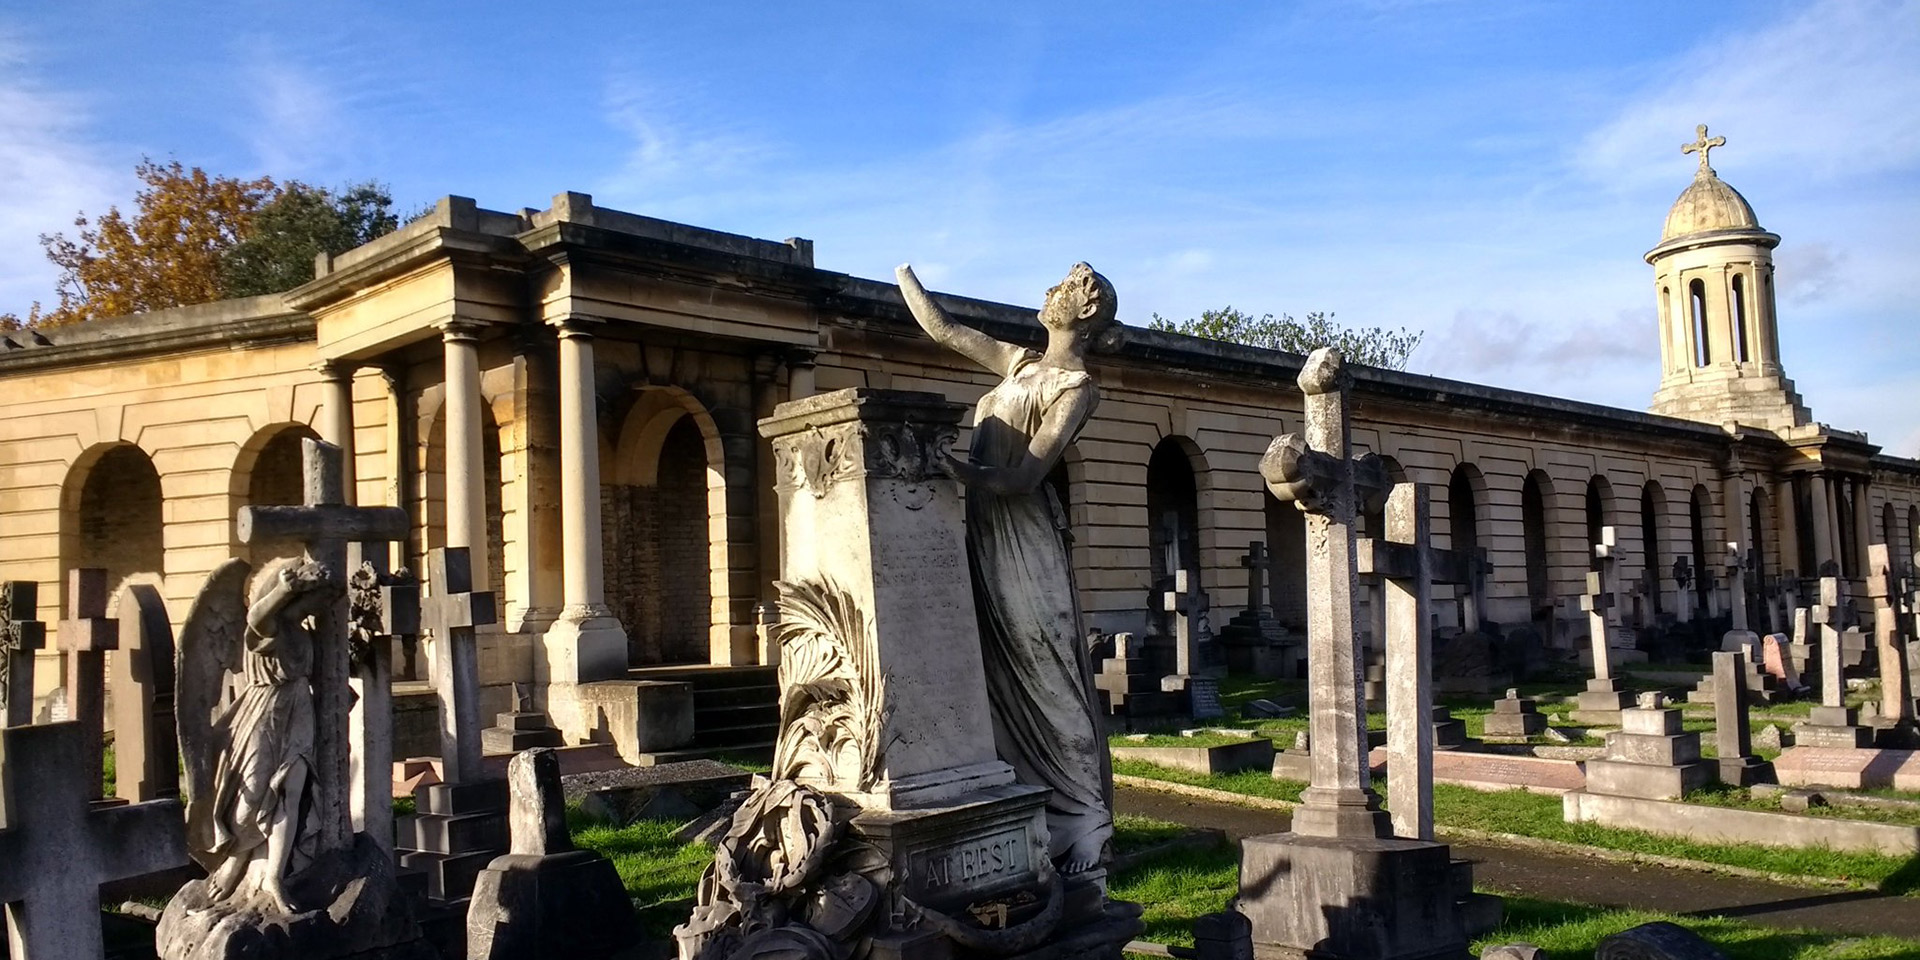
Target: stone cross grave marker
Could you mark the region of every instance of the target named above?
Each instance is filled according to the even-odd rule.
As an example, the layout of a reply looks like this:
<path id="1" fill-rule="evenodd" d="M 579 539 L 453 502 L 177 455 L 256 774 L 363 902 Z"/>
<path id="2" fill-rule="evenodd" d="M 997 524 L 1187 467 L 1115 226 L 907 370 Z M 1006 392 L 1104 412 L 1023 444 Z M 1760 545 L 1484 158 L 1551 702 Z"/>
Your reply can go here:
<path id="1" fill-rule="evenodd" d="M 1360 541 L 1359 573 L 1381 577 L 1384 593 L 1387 702 L 1388 803 L 1395 835 L 1424 840 L 1434 839 L 1432 799 L 1433 753 L 1432 625 L 1431 594 L 1440 560 L 1456 561 L 1453 552 L 1432 549 L 1431 490 L 1423 484 L 1394 484 L 1386 502 L 1384 541 Z"/>
<path id="2" fill-rule="evenodd" d="M 1749 630 L 1746 576 L 1751 557 L 1742 551 L 1738 542 L 1728 542 L 1726 554 L 1726 568 L 1730 593 L 1730 612 L 1732 620 L 1732 632 L 1745 632 Z"/>
<path id="3" fill-rule="evenodd" d="M 101 883 L 179 867 L 187 863 L 184 814 L 177 798 L 110 807 L 91 804 L 100 791 L 100 771 L 89 764 L 85 748 L 90 732 L 78 721 L 0 728 L 0 866 L 0 893 L 13 960 L 98 960 L 103 954 L 99 900 Z"/>
<path id="4" fill-rule="evenodd" d="M 1742 660 L 1747 654 L 1734 651 L 1719 651 L 1712 654 L 1712 674 L 1714 681 L 1715 737 L 1719 774 L 1721 781 L 1737 786 L 1747 786 L 1760 780 L 1765 766 L 1752 752 L 1748 706 L 1748 693 L 1742 678 Z"/>
<path id="5" fill-rule="evenodd" d="M 1675 599 L 1676 623 L 1690 623 L 1693 618 L 1693 593 L 1689 588 L 1693 579 L 1693 574 L 1690 556 L 1682 553 L 1674 562 L 1671 575 L 1676 587 Z"/>
<path id="6" fill-rule="evenodd" d="M 302 505 L 241 506 L 235 519 L 236 535 L 242 543 L 302 542 L 307 558 L 344 579 L 349 543 L 397 542 L 407 537 L 411 523 L 405 511 L 396 507 L 357 507 L 346 504 L 343 453 L 338 445 L 307 438 L 302 443 L 304 493 Z M 350 687 L 349 610 L 347 593 L 343 589 L 314 631 L 313 664 L 310 677 L 313 699 L 314 733 L 313 769 L 310 780 L 314 830 L 321 853 L 350 850 L 353 835 L 350 718 L 354 693 Z"/>
<path id="7" fill-rule="evenodd" d="M 356 697 L 348 728 L 353 747 L 350 769 L 353 780 L 351 807 L 354 830 L 368 834 L 382 849 L 391 852 L 393 841 L 392 787 L 393 720 L 391 692 L 393 643 L 419 634 L 420 604 L 417 581 L 404 570 L 392 575 L 382 572 L 382 551 L 368 551 L 348 584 L 353 689 Z"/>
<path id="8" fill-rule="evenodd" d="M 1840 707 L 1844 705 L 1844 685 L 1841 640 L 1847 596 L 1844 582 L 1837 577 L 1828 576 L 1820 578 L 1820 602 L 1812 608 L 1809 620 L 1821 628 L 1821 704 L 1827 707 Z"/>
<path id="9" fill-rule="evenodd" d="M 1900 600 L 1898 576 L 1893 566 L 1891 552 L 1887 544 L 1869 544 L 1868 594 L 1875 602 L 1876 617 L 1875 632 L 1881 687 L 1880 716 L 1887 721 L 1904 722 L 1913 716 L 1911 678 L 1907 668 L 1906 638 L 1898 605 Z"/>
<path id="10" fill-rule="evenodd" d="M 96 568 L 82 568 L 69 572 L 67 618 L 59 623 L 57 641 L 66 658 L 66 689 L 71 717 L 87 732 L 80 748 L 94 774 L 87 789 L 88 799 L 99 799 L 104 791 L 102 780 L 104 744 L 105 696 L 105 653 L 118 648 L 119 621 L 106 617 L 108 593 L 107 570 Z"/>
<path id="11" fill-rule="evenodd" d="M 1261 471 L 1268 488 L 1279 500 L 1291 502 L 1305 514 L 1307 564 L 1308 664 L 1311 709 L 1312 775 L 1292 822 L 1293 834 L 1323 837 L 1390 837 L 1393 827 L 1370 784 L 1365 712 L 1362 708 L 1361 633 L 1355 601 L 1357 520 L 1360 503 L 1385 487 L 1385 472 L 1376 455 L 1353 456 L 1346 394 L 1352 379 L 1339 352 L 1322 348 L 1309 356 L 1298 379 L 1304 398 L 1306 433 L 1277 436 L 1261 460 Z"/>
<path id="12" fill-rule="evenodd" d="M 1588 572 L 1586 580 L 1586 593 L 1582 599 L 1582 607 L 1589 613 L 1590 640 L 1595 681 L 1613 681 L 1608 644 L 1608 629 L 1617 601 L 1615 586 L 1617 573 L 1616 534 L 1613 526 L 1602 527 L 1600 542 L 1593 545 L 1593 552 L 1598 561 L 1598 569 Z"/>
<path id="13" fill-rule="evenodd" d="M 1264 616 L 1268 604 L 1266 587 L 1272 562 L 1262 541 L 1252 541 L 1249 545 L 1248 552 L 1240 560 L 1240 565 L 1248 571 L 1247 600 L 1246 606 L 1251 611 Z"/>
<path id="14" fill-rule="evenodd" d="M 1174 589 L 1163 595 L 1164 609 L 1171 614 L 1176 652 L 1176 674 L 1163 680 L 1163 692 L 1187 694 L 1190 715 L 1196 719 L 1212 719 L 1224 716 L 1218 693 L 1217 678 L 1202 675 L 1200 660 L 1200 635 L 1199 622 L 1202 600 L 1194 585 L 1197 575 L 1185 569 L 1176 569 L 1174 573 Z"/>
<path id="15" fill-rule="evenodd" d="M 496 623 L 495 598 L 490 591 L 473 591 L 470 553 L 466 547 L 435 548 L 429 555 L 429 596 L 421 604 L 420 627 L 434 634 L 439 644 L 433 661 L 435 693 L 440 703 L 441 753 L 445 782 L 460 783 L 480 779 L 482 753 L 477 653 L 474 628 Z"/>
<path id="16" fill-rule="evenodd" d="M 45 647 L 45 623 L 37 619 L 38 583 L 31 581 L 7 581 L 0 584 L 0 727 L 27 725 L 33 720 L 34 670 L 37 651 Z"/>

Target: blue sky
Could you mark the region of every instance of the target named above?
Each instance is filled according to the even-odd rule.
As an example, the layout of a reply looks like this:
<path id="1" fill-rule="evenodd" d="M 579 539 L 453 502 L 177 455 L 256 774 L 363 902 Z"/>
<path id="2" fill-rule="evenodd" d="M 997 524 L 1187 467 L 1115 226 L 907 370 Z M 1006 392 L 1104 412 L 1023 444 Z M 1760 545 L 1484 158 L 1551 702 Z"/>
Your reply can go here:
<path id="1" fill-rule="evenodd" d="M 1127 321 L 1227 305 L 1427 331 L 1411 370 L 1642 409 L 1658 383 L 1650 268 L 1641 260 L 1695 164 L 1678 149 L 1701 121 L 1729 140 L 1712 161 L 1784 241 L 1777 253 L 1784 362 L 1820 421 L 1867 432 L 1891 452 L 1920 456 L 1920 2 L 1559 3 L 1380 0 L 1333 3 L 991 4 L 914 3 L 192 4 L 15 1 L 0 9 L 0 311 L 47 297 L 54 281 L 35 236 L 132 197 L 131 169 L 143 153 L 234 175 L 270 174 L 328 185 L 374 176 L 408 207 L 454 192 L 496 209 L 545 206 L 559 190 L 591 192 L 600 204 L 768 238 L 811 237 L 821 267 L 880 279 L 909 259 L 935 287 L 1030 305 L 1072 260 L 1087 259 L 1116 281 Z"/>

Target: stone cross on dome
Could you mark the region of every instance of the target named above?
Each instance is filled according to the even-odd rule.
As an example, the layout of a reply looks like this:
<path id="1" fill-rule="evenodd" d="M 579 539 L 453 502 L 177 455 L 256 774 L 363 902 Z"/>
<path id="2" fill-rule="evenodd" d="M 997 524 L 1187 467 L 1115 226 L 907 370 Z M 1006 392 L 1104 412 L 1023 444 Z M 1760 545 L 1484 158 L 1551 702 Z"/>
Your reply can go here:
<path id="1" fill-rule="evenodd" d="M 1715 172 L 1709 164 L 1709 154 L 1711 149 L 1725 145 L 1726 141 L 1723 136 L 1707 137 L 1708 127 L 1705 123 L 1697 126 L 1697 139 L 1693 142 L 1682 145 L 1683 154 L 1699 153 L 1699 169 L 1696 177 L 1702 179 L 1715 176 Z"/>

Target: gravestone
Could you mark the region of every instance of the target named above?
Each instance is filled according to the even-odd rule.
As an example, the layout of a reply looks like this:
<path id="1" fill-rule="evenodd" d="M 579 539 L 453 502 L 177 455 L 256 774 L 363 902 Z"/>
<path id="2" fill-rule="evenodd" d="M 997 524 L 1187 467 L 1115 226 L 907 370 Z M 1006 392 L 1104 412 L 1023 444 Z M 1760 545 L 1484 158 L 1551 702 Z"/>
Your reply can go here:
<path id="1" fill-rule="evenodd" d="M 509 852 L 494 858 L 479 876 L 466 912 L 466 960 L 508 960 L 544 956 L 598 960 L 632 945 L 636 935 L 633 906 L 613 864 L 594 850 L 575 850 L 569 837 L 557 755 L 549 748 L 532 748 L 510 759 L 507 778 L 511 796 Z"/>
<path id="2" fill-rule="evenodd" d="M 1263 541 L 1253 541 L 1239 563 L 1247 570 L 1248 598 L 1246 607 L 1222 628 L 1218 642 L 1224 647 L 1230 670 L 1268 678 L 1291 678 L 1294 674 L 1298 646 L 1274 617 L 1269 600 L 1268 588 L 1273 560 Z"/>
<path id="3" fill-rule="evenodd" d="M 33 722 L 35 661 L 39 651 L 45 647 L 45 624 L 37 618 L 38 583 L 31 581 L 6 581 L 0 584 L 0 727 L 26 725 Z"/>
<path id="4" fill-rule="evenodd" d="M 1715 741 L 1720 781 L 1735 786 L 1747 786 L 1772 779 L 1771 766 L 1752 753 L 1747 691 L 1741 676 L 1743 668 L 1750 668 L 1751 662 L 1743 652 L 1720 651 L 1712 654 L 1713 672 L 1715 680 Z"/>
<path id="5" fill-rule="evenodd" d="M 1675 559 L 1671 569 L 1670 576 L 1674 586 L 1674 598 L 1675 622 L 1681 624 L 1688 624 L 1692 623 L 1695 594 L 1691 587 L 1694 580 L 1694 573 L 1691 555 L 1682 554 Z"/>
<path id="6" fill-rule="evenodd" d="M 1882 724 L 1897 725 L 1906 723 L 1914 718 L 1912 679 L 1907 664 L 1908 642 L 1911 638 L 1898 608 L 1902 593 L 1888 546 L 1882 543 L 1869 545 L 1868 594 L 1875 602 L 1875 638 L 1881 693 L 1879 716 Z"/>
<path id="7" fill-rule="evenodd" d="M 1352 378 L 1339 351 L 1322 347 L 1307 357 L 1298 381 L 1304 397 L 1306 434 L 1277 437 L 1261 461 L 1261 472 L 1271 494 L 1305 513 L 1307 570 L 1311 778 L 1294 813 L 1291 832 L 1246 838 L 1242 843 L 1240 910 L 1249 917 L 1257 951 L 1311 951 L 1318 957 L 1387 960 L 1464 952 L 1467 943 L 1448 846 L 1421 839 L 1398 837 L 1370 784 L 1367 733 L 1361 703 L 1356 518 L 1361 502 L 1385 489 L 1384 472 L 1377 457 L 1352 455 L 1347 398 Z M 1419 614 L 1423 581 L 1416 573 L 1413 590 L 1401 592 L 1396 608 L 1413 644 L 1430 625 Z M 1403 735 L 1417 743 L 1432 733 L 1419 707 L 1418 670 L 1413 696 L 1399 698 L 1416 710 Z M 1396 527 L 1417 544 L 1419 496 L 1411 490 L 1400 498 L 1404 523 Z"/>
<path id="8" fill-rule="evenodd" d="M 1616 601 L 1617 553 L 1614 527 L 1602 527 L 1601 540 L 1592 547 L 1599 568 L 1589 572 L 1586 578 L 1587 589 L 1581 604 L 1588 614 L 1590 636 L 1589 641 L 1594 676 L 1576 698 L 1576 706 L 1571 715 L 1576 721 L 1596 725 L 1613 725 L 1620 722 L 1620 713 L 1631 700 L 1613 671 L 1613 652 L 1609 637 L 1609 626 L 1617 615 Z"/>
<path id="9" fill-rule="evenodd" d="M 1775 680 L 1776 689 L 1792 696 L 1798 696 L 1808 689 L 1802 682 L 1791 651 L 1791 641 L 1786 634 L 1775 633 L 1763 636 L 1760 649 L 1763 671 Z"/>
<path id="10" fill-rule="evenodd" d="M 118 645 L 112 664 L 112 693 L 117 797 L 133 802 L 179 797 L 179 750 L 174 712 L 175 686 L 175 643 L 167 608 L 158 590 L 151 584 L 130 584 L 121 589 L 117 604 L 119 628 Z"/>
<path id="11" fill-rule="evenodd" d="M 1503 699 L 1495 702 L 1493 711 L 1484 718 L 1483 736 L 1488 739 L 1501 738 L 1513 740 L 1524 740 L 1544 732 L 1547 725 L 1546 717 L 1538 712 L 1533 699 L 1520 697 L 1518 688 L 1510 688 Z"/>
<path id="12" fill-rule="evenodd" d="M 1836 576 L 1823 576 L 1820 581 L 1820 603 L 1809 612 L 1809 621 L 1822 629 L 1819 647 L 1821 662 L 1820 682 L 1821 704 L 1810 709 L 1808 722 L 1796 728 L 1796 746 L 1864 748 L 1872 744 L 1872 730 L 1858 723 L 1857 711 L 1844 705 L 1845 686 L 1841 637 L 1847 601 L 1844 581 Z"/>
<path id="13" fill-rule="evenodd" d="M 1727 543 L 1726 570 L 1730 592 L 1731 629 L 1722 636 L 1720 650 L 1751 650 L 1758 640 L 1758 636 L 1749 628 L 1749 610 L 1746 587 L 1746 580 L 1752 565 L 1751 553 L 1742 551 L 1738 542 Z"/>
<path id="14" fill-rule="evenodd" d="M 1621 729 L 1607 732 L 1605 757 L 1586 761 L 1586 793 L 1635 797 L 1647 799 L 1676 799 L 1712 780 L 1712 770 L 1700 758 L 1699 734 L 1682 731 L 1681 710 L 1666 706 L 1664 696 L 1656 692 L 1640 694 L 1637 706 L 1620 711 Z"/>
<path id="15" fill-rule="evenodd" d="M 1175 712 L 1178 708 L 1174 703 L 1176 697 L 1161 690 L 1160 677 L 1154 673 L 1144 644 L 1130 631 L 1113 634 L 1113 656 L 1102 659 L 1094 681 L 1109 716 L 1132 718 L 1159 716 Z"/>
<path id="16" fill-rule="evenodd" d="M 1220 705 L 1217 678 L 1207 674 L 1203 667 L 1204 654 L 1200 637 L 1200 618 L 1206 600 L 1196 588 L 1198 577 L 1183 568 L 1174 572 L 1173 589 L 1163 595 L 1163 608 L 1170 616 L 1175 641 L 1176 673 L 1162 679 L 1161 688 L 1164 692 L 1184 696 L 1186 713 L 1194 719 L 1215 719 L 1225 715 Z"/>
<path id="17" fill-rule="evenodd" d="M 349 735 L 353 748 L 350 760 L 352 822 L 355 830 L 364 834 L 389 853 L 393 845 L 393 751 L 392 653 L 395 642 L 419 636 L 419 600 L 417 583 L 405 569 L 393 574 L 384 573 L 384 549 L 358 549 L 367 558 L 358 564 L 348 585 L 349 635 L 354 703 L 349 720 Z"/>
<path id="18" fill-rule="evenodd" d="M 558 747 L 564 745 L 564 738 L 558 729 L 550 726 L 545 714 L 531 709 L 531 704 L 520 684 L 516 683 L 513 687 L 515 703 L 514 709 L 496 714 L 495 725 L 482 731 L 482 750 L 487 755 L 517 754 L 525 750 L 543 747 Z"/>
<path id="19" fill-rule="evenodd" d="M 85 762 L 93 772 L 88 788 L 88 799 L 99 799 L 104 791 L 102 778 L 105 729 L 105 655 L 118 647 L 119 621 L 106 617 L 108 598 L 107 571 L 97 568 L 82 568 L 69 572 L 67 617 L 58 624 L 57 643 L 65 655 L 65 688 L 71 718 L 87 732 L 80 747 Z"/>
<path id="20" fill-rule="evenodd" d="M 1595 949 L 1594 960 L 1726 960 L 1725 955 L 1698 935 L 1683 927 L 1666 921 L 1656 921 L 1637 926 L 1603 938 Z"/>
<path id="21" fill-rule="evenodd" d="M 104 807 L 89 802 L 99 794 L 100 772 L 89 764 L 85 726 L 74 722 L 0 728 L 0 866 L 0 903 L 4 908 L 12 960 L 98 960 L 103 954 L 99 888 L 102 883 L 181 867 L 188 862 L 181 802 L 171 799 Z"/>

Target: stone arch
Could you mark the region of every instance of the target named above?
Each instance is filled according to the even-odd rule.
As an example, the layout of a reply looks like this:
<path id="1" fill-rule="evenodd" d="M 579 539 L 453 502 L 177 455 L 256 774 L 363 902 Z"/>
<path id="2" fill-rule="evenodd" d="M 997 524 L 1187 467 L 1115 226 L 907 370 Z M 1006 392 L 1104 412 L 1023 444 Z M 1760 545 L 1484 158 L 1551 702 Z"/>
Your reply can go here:
<path id="1" fill-rule="evenodd" d="M 1598 569 L 1592 546 L 1600 542 L 1603 528 L 1616 525 L 1612 485 L 1604 475 L 1596 474 L 1589 479 L 1586 490 L 1585 503 L 1585 524 L 1586 532 L 1585 551 L 1590 569 Z"/>
<path id="2" fill-rule="evenodd" d="M 750 559 L 753 547 L 729 541 L 726 443 L 711 409 L 688 390 L 673 386 L 644 386 L 623 417 L 602 484 L 602 529 L 607 601 L 628 631 L 630 664 L 711 662 L 717 631 L 724 637 L 730 628 L 733 596 L 732 557 L 742 548 Z"/>
<path id="3" fill-rule="evenodd" d="M 165 575 L 164 500 L 160 477 L 146 450 L 130 442 L 109 442 L 95 445 L 82 452 L 69 469 L 61 491 L 60 562 L 62 581 L 67 571 L 87 566 L 106 569 L 110 585 L 132 578 L 158 580 Z"/>
<path id="4" fill-rule="evenodd" d="M 413 559 L 413 570 L 426 572 L 426 554 L 433 548 L 447 546 L 445 406 L 443 401 L 421 411 L 424 426 L 421 432 L 418 496 L 419 552 Z M 509 599 L 523 603 L 525 598 L 508 598 L 506 591 L 502 432 L 490 401 L 478 404 L 481 418 L 482 500 L 486 541 L 486 584 L 476 583 L 474 588 L 494 591 L 499 609 L 504 609 Z"/>
<path id="5" fill-rule="evenodd" d="M 1147 476 L 1147 507 L 1151 569 L 1156 591 L 1160 581 L 1171 577 L 1173 571 L 1168 567 L 1169 517 L 1178 528 L 1177 556 L 1179 565 L 1190 570 L 1201 570 L 1200 501 L 1209 473 L 1203 451 L 1191 439 L 1178 435 L 1169 435 L 1158 441 L 1149 458 Z"/>
<path id="6" fill-rule="evenodd" d="M 1709 552 L 1714 541 L 1709 531 L 1709 519 L 1711 515 L 1711 493 L 1704 484 L 1695 484 L 1688 498 L 1688 548 L 1691 554 L 1693 603 L 1696 610 L 1704 612 L 1708 609 L 1711 596 L 1712 578 L 1706 573 L 1716 558 Z M 1757 538 L 1758 531 L 1754 531 L 1753 547 L 1756 558 L 1762 557 L 1762 546 Z M 1736 512 L 1739 505 L 1732 505 L 1729 512 Z"/>
<path id="7" fill-rule="evenodd" d="M 240 448 L 230 471 L 228 515 L 233 516 L 241 505 L 300 505 L 304 500 L 303 440 L 320 438 L 306 423 L 282 422 L 268 425 L 256 431 Z M 304 548 L 296 541 L 241 544 L 230 529 L 232 555 L 246 559 L 256 566 L 276 557 L 296 555 Z"/>
<path id="8" fill-rule="evenodd" d="M 1756 485 L 1749 498 L 1745 520 L 1756 561 L 1763 576 L 1770 574 L 1783 576 L 1791 559 L 1783 555 L 1773 542 L 1773 533 L 1776 529 L 1772 497 L 1765 485 Z"/>
<path id="9" fill-rule="evenodd" d="M 1447 488 L 1448 520 L 1447 524 L 1448 546 L 1455 550 L 1475 550 L 1490 541 L 1490 523 L 1486 480 L 1479 468 L 1469 461 L 1460 461 L 1450 473 Z"/>
<path id="10" fill-rule="evenodd" d="M 1670 574 L 1669 565 L 1671 560 L 1663 546 L 1664 532 L 1668 527 L 1669 506 L 1664 488 L 1656 481 L 1649 479 L 1641 487 L 1639 517 L 1641 539 L 1642 581 L 1645 586 L 1646 601 L 1653 615 L 1667 613 L 1664 585 Z"/>
<path id="11" fill-rule="evenodd" d="M 1521 523 L 1530 621 L 1536 624 L 1543 637 L 1550 637 L 1555 605 L 1552 587 L 1551 545 L 1557 542 L 1553 504 L 1555 504 L 1553 482 L 1547 471 L 1535 468 L 1523 480 L 1521 498 Z"/>

